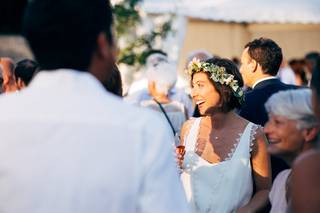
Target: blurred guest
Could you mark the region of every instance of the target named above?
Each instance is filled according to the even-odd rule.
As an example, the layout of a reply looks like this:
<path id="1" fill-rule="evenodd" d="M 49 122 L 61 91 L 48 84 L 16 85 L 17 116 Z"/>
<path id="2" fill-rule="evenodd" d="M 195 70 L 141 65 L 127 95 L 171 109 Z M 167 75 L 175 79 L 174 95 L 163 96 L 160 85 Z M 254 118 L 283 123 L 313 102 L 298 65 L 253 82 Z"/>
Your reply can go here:
<path id="1" fill-rule="evenodd" d="M 293 71 L 295 75 L 295 79 L 296 85 L 301 86 L 306 86 L 308 85 L 308 81 L 306 77 L 306 74 L 304 69 L 305 65 L 305 63 L 303 59 L 293 59 L 289 61 L 289 65 Z"/>
<path id="2" fill-rule="evenodd" d="M 268 150 L 270 154 L 278 156 L 285 160 L 287 164 L 291 166 L 296 157 L 306 151 L 315 148 L 317 139 L 318 129 L 318 121 L 313 113 L 311 103 L 311 89 L 299 89 L 297 90 L 293 90 L 281 91 L 271 96 L 265 105 L 269 115 L 269 119 L 265 126 L 264 130 L 269 142 Z M 288 205 L 292 195 L 290 194 L 289 186 L 291 183 L 291 169 L 287 169 L 279 173 L 274 181 L 269 197 L 272 206 L 271 213 L 288 212 Z"/>
<path id="3" fill-rule="evenodd" d="M 294 72 L 288 64 L 286 60 L 284 59 L 283 59 L 278 72 L 277 76 L 279 77 L 280 81 L 286 84 L 296 85 L 296 78 Z"/>
<path id="4" fill-rule="evenodd" d="M 307 76 L 308 82 L 310 82 L 312 75 L 312 73 L 315 68 L 317 61 L 318 59 L 319 61 L 320 53 L 315 51 L 314 52 L 310 52 L 305 55 L 305 63 L 307 70 L 307 74 L 306 72 Z"/>
<path id="5" fill-rule="evenodd" d="M 111 73 L 109 81 L 104 84 L 104 85 L 107 90 L 108 91 L 120 97 L 122 97 L 123 92 L 122 85 L 121 75 L 119 70 L 116 64 L 115 64 L 111 70 Z"/>
<path id="6" fill-rule="evenodd" d="M 179 101 L 177 102 L 183 103 L 186 108 L 188 116 L 192 116 L 193 110 L 192 102 L 190 98 L 185 92 L 184 90 L 176 88 L 174 85 L 169 89 L 168 96 L 171 100 Z M 129 95 L 124 99 L 128 102 L 136 105 L 140 105 L 141 102 L 145 100 L 150 100 L 152 97 L 147 89 L 148 83 L 147 76 L 146 79 L 143 83 L 144 83 L 146 88 L 144 89 L 139 90 Z M 170 63 L 168 57 L 163 53 L 157 52 L 148 56 L 146 60 L 146 69 L 147 71 L 149 67 L 153 67 L 158 65 L 158 64 L 162 62 Z M 170 69 L 171 73 L 171 75 L 176 77 L 177 75 L 177 70 L 175 69 Z"/>
<path id="7" fill-rule="evenodd" d="M 234 62 L 239 69 L 240 67 L 240 61 L 237 57 L 233 57 L 232 60 L 233 64 Z"/>
<path id="8" fill-rule="evenodd" d="M 7 93 L 14 92 L 18 90 L 18 86 L 16 82 L 15 76 L 14 74 L 15 64 L 12 59 L 4 57 L 0 58 L 0 73 L 2 81 L 2 88 L 1 86 L 2 91 L 0 92 Z"/>
<path id="9" fill-rule="evenodd" d="M 156 60 L 163 61 L 161 60 L 168 61 L 168 58 L 167 53 L 166 53 L 161 50 L 156 49 L 152 49 L 146 54 L 145 58 L 146 62 L 145 63 L 145 67 L 141 69 L 140 74 L 140 76 L 135 79 L 130 86 L 126 95 L 132 97 L 132 95 L 134 96 L 143 90 L 146 90 L 147 88 L 148 81 L 146 77 L 146 69 L 148 65 L 148 57 L 153 54 L 159 54 L 159 59 Z"/>
<path id="10" fill-rule="evenodd" d="M 24 59 L 24 60 L 17 62 L 14 72 L 16 81 L 18 86 L 19 90 L 23 88 L 28 85 L 31 81 L 32 79 L 39 70 L 39 66 L 37 62 L 34 61 L 29 59 Z"/>
<path id="11" fill-rule="evenodd" d="M 191 61 L 195 58 L 201 61 L 204 61 L 209 59 L 213 57 L 213 56 L 214 55 L 209 52 L 208 51 L 199 49 L 200 50 L 195 50 L 191 52 L 190 52 L 188 56 L 185 64 L 185 66 L 186 70 L 188 66 Z"/>
<path id="12" fill-rule="evenodd" d="M 75 212 L 80 213 L 93 213 L 112 212 L 116 213 L 143 212 L 161 213 L 166 212 L 188 212 L 185 196 L 178 176 L 171 145 L 174 140 L 164 120 L 143 109 L 130 106 L 107 92 L 103 85 L 110 81 L 110 74 L 115 62 L 116 48 L 112 32 L 112 9 L 109 1 L 101 0 L 31 0 L 27 6 L 23 23 L 23 32 L 41 69 L 32 82 L 24 91 L 0 97 L 0 127 L 1 131 L 0 152 L 0 212 L 55 213 Z"/>
<path id="13" fill-rule="evenodd" d="M 319 179 L 320 175 L 320 153 L 319 146 L 320 148 L 320 143 L 318 140 L 318 150 L 312 151 L 307 152 L 301 155 L 295 162 L 292 171 L 292 182 L 291 186 L 292 204 L 292 208 L 293 212 L 298 213 L 316 213 L 320 212 L 320 183 Z M 313 75 L 311 81 L 312 97 L 312 101 L 313 109 L 319 120 L 320 118 L 320 60 L 319 57 L 313 71 Z"/>
<path id="14" fill-rule="evenodd" d="M 171 74 L 175 72 L 175 67 L 169 63 L 165 61 L 161 61 L 156 64 L 148 68 L 146 73 L 148 81 L 148 91 L 152 98 L 149 100 L 145 100 L 140 103 L 141 106 L 148 107 L 159 112 L 163 114 L 167 120 L 172 130 L 174 135 L 180 132 L 182 125 L 186 120 L 188 115 L 187 114 L 185 106 L 180 102 L 171 99 L 168 95 L 170 90 L 174 85 L 178 76 Z"/>

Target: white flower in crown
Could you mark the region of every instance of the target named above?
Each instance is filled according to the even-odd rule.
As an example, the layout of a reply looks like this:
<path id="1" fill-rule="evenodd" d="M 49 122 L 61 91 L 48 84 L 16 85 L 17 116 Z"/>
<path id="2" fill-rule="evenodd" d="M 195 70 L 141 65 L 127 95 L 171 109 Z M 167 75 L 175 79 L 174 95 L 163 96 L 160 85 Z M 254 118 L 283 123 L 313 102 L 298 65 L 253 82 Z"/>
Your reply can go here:
<path id="1" fill-rule="evenodd" d="M 233 81 L 234 77 L 233 75 L 229 75 L 227 79 L 224 80 L 225 84 L 228 85 Z"/>
<path id="2" fill-rule="evenodd" d="M 200 59 L 199 59 L 195 57 L 192 59 L 192 61 L 188 64 L 190 65 L 190 63 L 196 66 L 198 67 L 202 66 L 201 65 Z"/>

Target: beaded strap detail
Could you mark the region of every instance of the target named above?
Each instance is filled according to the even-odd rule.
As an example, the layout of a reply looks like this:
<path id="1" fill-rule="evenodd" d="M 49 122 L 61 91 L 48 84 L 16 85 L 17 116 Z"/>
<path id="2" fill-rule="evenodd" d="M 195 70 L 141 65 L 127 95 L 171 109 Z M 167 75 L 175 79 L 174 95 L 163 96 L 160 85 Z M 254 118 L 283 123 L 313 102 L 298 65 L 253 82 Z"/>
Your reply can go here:
<path id="1" fill-rule="evenodd" d="M 254 144 L 256 138 L 257 130 L 260 126 L 255 124 L 253 124 L 251 129 L 250 136 L 250 152 L 251 154 Z"/>

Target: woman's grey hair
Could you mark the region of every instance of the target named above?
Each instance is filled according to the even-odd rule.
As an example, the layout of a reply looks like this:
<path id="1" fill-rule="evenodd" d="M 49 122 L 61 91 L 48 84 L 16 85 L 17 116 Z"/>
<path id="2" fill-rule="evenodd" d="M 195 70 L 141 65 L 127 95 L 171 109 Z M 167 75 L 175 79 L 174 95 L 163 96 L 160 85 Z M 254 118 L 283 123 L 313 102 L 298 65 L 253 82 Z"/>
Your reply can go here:
<path id="1" fill-rule="evenodd" d="M 317 119 L 313 112 L 311 102 L 311 89 L 297 89 L 295 90 L 291 90 L 281 91 L 271 96 L 265 104 L 265 107 L 268 113 L 285 117 L 288 119 L 297 121 L 297 128 L 300 129 L 311 128 L 316 126 L 319 124 Z"/>
<path id="2" fill-rule="evenodd" d="M 154 54 L 153 56 L 147 66 L 146 75 L 148 81 L 153 81 L 155 82 L 156 90 L 161 93 L 163 93 L 166 95 L 168 94 L 170 90 L 175 84 L 177 80 L 177 74 L 175 65 L 169 62 L 162 57 L 166 57 L 165 56 L 158 54 Z M 154 62 L 156 63 L 151 63 Z"/>

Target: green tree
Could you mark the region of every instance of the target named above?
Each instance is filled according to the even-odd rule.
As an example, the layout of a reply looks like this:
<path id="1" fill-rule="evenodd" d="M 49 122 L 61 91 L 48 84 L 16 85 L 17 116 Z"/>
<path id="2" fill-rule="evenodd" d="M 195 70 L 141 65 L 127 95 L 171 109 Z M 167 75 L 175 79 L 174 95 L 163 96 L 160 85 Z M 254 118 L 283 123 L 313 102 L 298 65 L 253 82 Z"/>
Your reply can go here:
<path id="1" fill-rule="evenodd" d="M 114 5 L 113 9 L 115 16 L 115 29 L 118 39 L 123 41 L 123 45 L 120 45 L 120 52 L 118 60 L 118 63 L 123 63 L 132 66 L 139 67 L 145 64 L 147 55 L 153 51 L 154 44 L 157 39 L 165 39 L 168 34 L 171 30 L 172 15 L 169 20 L 163 22 L 156 26 L 149 32 L 141 35 L 137 35 L 137 29 L 142 23 L 139 6 L 140 6 L 141 0 L 124 0 L 119 3 Z"/>

